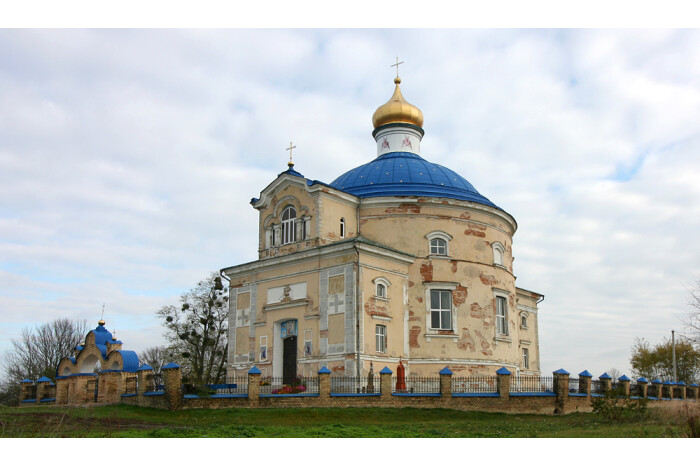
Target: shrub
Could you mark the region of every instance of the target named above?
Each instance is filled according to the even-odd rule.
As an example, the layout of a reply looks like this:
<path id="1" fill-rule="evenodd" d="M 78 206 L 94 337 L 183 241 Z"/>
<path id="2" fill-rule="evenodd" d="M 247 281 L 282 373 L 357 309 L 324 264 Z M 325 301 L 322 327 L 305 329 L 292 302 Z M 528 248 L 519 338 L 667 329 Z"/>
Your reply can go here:
<path id="1" fill-rule="evenodd" d="M 647 399 L 642 398 L 636 399 L 632 399 L 623 395 L 622 389 L 612 389 L 605 392 L 602 397 L 593 398 L 592 402 L 593 412 L 602 415 L 606 420 L 618 422 L 623 420 L 640 419 L 645 415 L 647 406 Z"/>

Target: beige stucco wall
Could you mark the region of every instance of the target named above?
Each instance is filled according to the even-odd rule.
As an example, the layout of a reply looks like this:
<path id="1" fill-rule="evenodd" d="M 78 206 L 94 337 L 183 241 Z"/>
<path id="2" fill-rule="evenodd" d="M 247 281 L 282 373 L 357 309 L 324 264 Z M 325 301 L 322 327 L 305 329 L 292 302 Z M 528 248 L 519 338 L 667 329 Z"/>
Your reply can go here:
<path id="1" fill-rule="evenodd" d="M 328 316 L 328 330 L 321 329 L 319 313 L 324 271 L 343 265 L 359 266 L 359 290 L 353 290 L 361 368 L 365 374 L 372 360 L 376 371 L 387 365 L 393 370 L 401 358 L 410 374 L 431 375 L 448 365 L 456 375 L 491 374 L 502 365 L 519 372 L 522 365 L 522 347 L 528 347 L 530 354 L 530 372 L 539 372 L 539 352 L 537 330 L 537 300 L 542 296 L 523 290 L 516 291 L 511 240 L 517 226 L 511 216 L 500 210 L 467 202 L 444 199 L 407 200 L 394 198 L 357 200 L 328 188 L 313 190 L 294 181 L 283 181 L 265 193 L 258 207 L 260 214 L 261 246 L 265 241 L 263 229 L 271 222 L 279 223 L 283 207 L 292 203 L 300 214 L 311 215 L 309 239 L 261 252 L 262 261 L 247 266 L 247 272 L 230 267 L 232 294 L 237 287 L 254 288 L 257 295 L 254 325 L 236 330 L 233 353 L 243 356 L 253 352 L 255 360 L 228 366 L 230 372 L 244 372 L 254 364 L 270 375 L 276 349 L 275 326 L 285 319 L 298 319 L 298 361 L 300 374 L 309 374 L 325 365 L 337 371 L 345 370 L 349 359 L 356 360 L 355 348 L 346 348 L 344 355 L 330 355 L 321 353 L 321 341 L 342 345 L 349 329 L 345 313 Z M 430 330 L 429 289 L 451 290 L 453 330 Z M 288 307 L 266 306 L 268 289 L 302 282 L 306 284 L 306 298 Z M 508 336 L 496 336 L 496 295 L 505 296 L 508 308 Z M 430 255 L 427 234 L 441 231 L 450 237 L 447 256 Z M 358 252 L 346 240 L 358 236 L 381 245 L 376 252 Z M 385 353 L 377 353 L 375 337 L 377 325 L 387 326 L 387 348 Z M 382 278 L 389 282 L 387 300 L 376 297 L 376 278 Z M 494 264 L 493 244 L 503 245 L 503 266 Z M 312 356 L 303 355 L 304 336 L 308 329 L 312 337 Z M 346 247 L 343 253 L 329 254 L 322 252 L 341 239 Z M 268 359 L 260 362 L 260 336 L 267 336 Z M 345 218 L 346 239 L 339 238 L 339 219 Z M 523 310 L 528 314 L 528 327 L 521 327 L 520 317 Z"/>

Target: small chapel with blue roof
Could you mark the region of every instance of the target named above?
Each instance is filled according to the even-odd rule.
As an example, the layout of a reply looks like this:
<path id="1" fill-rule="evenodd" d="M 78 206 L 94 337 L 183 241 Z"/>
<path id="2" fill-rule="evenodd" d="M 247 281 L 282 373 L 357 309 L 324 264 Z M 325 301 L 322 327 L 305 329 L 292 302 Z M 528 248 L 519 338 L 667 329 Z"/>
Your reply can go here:
<path id="1" fill-rule="evenodd" d="M 402 361 L 408 375 L 428 376 L 447 366 L 458 376 L 490 375 L 503 366 L 514 374 L 539 374 L 538 305 L 544 298 L 542 294 L 516 286 L 512 241 L 518 225 L 513 217 L 458 173 L 422 156 L 420 146 L 424 134 L 422 110 L 404 99 L 397 74 L 393 95 L 373 113 L 372 121 L 376 152 L 375 158 L 327 183 L 304 177 L 290 160 L 288 168 L 250 201 L 259 214 L 258 260 L 221 269 L 221 273 L 230 283 L 228 376 L 242 376 L 255 365 L 264 375 L 292 381 L 296 376 L 312 376 L 325 366 L 337 375 L 366 376 L 372 364 L 395 369 Z"/>

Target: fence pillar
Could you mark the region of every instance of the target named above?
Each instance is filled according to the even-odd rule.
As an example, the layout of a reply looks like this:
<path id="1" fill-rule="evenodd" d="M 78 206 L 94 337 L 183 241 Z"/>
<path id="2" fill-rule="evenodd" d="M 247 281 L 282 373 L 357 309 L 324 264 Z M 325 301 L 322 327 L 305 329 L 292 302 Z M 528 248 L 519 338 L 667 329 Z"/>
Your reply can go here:
<path id="1" fill-rule="evenodd" d="M 586 370 L 582 371 L 584 372 L 579 373 L 579 393 L 584 394 L 591 395 L 591 384 L 592 374 Z"/>
<path id="2" fill-rule="evenodd" d="M 68 378 L 65 376 L 56 376 L 56 404 L 64 405 L 68 403 Z"/>
<path id="3" fill-rule="evenodd" d="M 380 372 L 380 399 L 386 400 L 391 398 L 392 390 L 392 377 L 393 373 L 388 367 L 384 367 Z"/>
<path id="4" fill-rule="evenodd" d="M 655 379 L 650 383 L 652 384 L 653 392 L 653 396 L 659 399 L 663 398 L 662 397 L 662 390 L 663 384 L 659 379 Z"/>
<path id="5" fill-rule="evenodd" d="M 150 365 L 142 364 L 137 370 L 138 385 L 137 390 L 137 399 L 140 404 L 145 404 L 145 399 L 144 394 L 147 392 L 149 381 L 152 377 L 153 373 L 153 369 Z"/>
<path id="6" fill-rule="evenodd" d="M 618 382 L 619 386 L 622 390 L 622 395 L 626 398 L 630 396 L 630 378 L 625 375 L 622 375 L 622 376 L 618 378 Z"/>
<path id="7" fill-rule="evenodd" d="M 690 398 L 691 397 L 697 401 L 698 400 L 699 390 L 700 388 L 697 383 L 693 383 L 688 386 L 688 390 L 690 394 Z"/>
<path id="8" fill-rule="evenodd" d="M 447 367 L 439 371 L 440 378 L 440 391 L 441 397 L 452 397 L 452 380 L 453 372 Z"/>
<path id="9" fill-rule="evenodd" d="M 680 391 L 680 399 L 685 400 L 687 399 L 687 395 L 686 384 L 682 381 L 678 383 L 678 384 Z"/>
<path id="10" fill-rule="evenodd" d="M 640 377 L 637 381 L 639 389 L 639 397 L 642 398 L 647 398 L 648 394 L 648 379 L 647 381 L 644 377 Z"/>
<path id="11" fill-rule="evenodd" d="M 605 393 L 609 391 L 612 390 L 612 378 L 606 373 L 604 373 L 598 377 L 601 384 L 601 388 L 604 394 Z"/>
<path id="12" fill-rule="evenodd" d="M 249 403 L 255 406 L 259 405 L 260 394 L 260 390 L 261 372 L 256 365 L 248 371 L 248 395 Z"/>
<path id="13" fill-rule="evenodd" d="M 41 399 L 48 398 L 48 388 L 51 384 L 51 380 L 45 376 L 43 376 L 37 380 L 37 384 L 36 399 L 39 403 Z"/>
<path id="14" fill-rule="evenodd" d="M 331 386 L 330 381 L 332 372 L 325 366 L 318 371 L 319 381 L 319 399 L 330 399 Z"/>
<path id="15" fill-rule="evenodd" d="M 20 382 L 20 394 L 19 398 L 20 402 L 29 399 L 29 395 L 31 394 L 34 383 L 31 379 L 25 379 Z"/>
<path id="16" fill-rule="evenodd" d="M 556 402 L 555 400 L 556 408 L 555 413 L 563 414 L 565 411 L 565 405 L 569 397 L 569 381 L 570 373 L 562 368 L 553 372 L 553 384 L 556 397 Z"/>
<path id="17" fill-rule="evenodd" d="M 671 400 L 673 400 L 673 391 L 674 383 L 669 380 L 666 381 L 662 383 L 662 397 L 666 397 Z"/>
<path id="18" fill-rule="evenodd" d="M 170 410 L 177 410 L 183 407 L 183 393 L 181 371 L 180 366 L 172 362 L 165 365 L 161 368 L 163 376 L 163 382 L 166 401 Z"/>
<path id="19" fill-rule="evenodd" d="M 501 400 L 502 399 L 509 399 L 510 395 L 510 388 L 511 372 L 504 367 L 502 367 L 496 372 L 497 376 L 497 389 Z"/>

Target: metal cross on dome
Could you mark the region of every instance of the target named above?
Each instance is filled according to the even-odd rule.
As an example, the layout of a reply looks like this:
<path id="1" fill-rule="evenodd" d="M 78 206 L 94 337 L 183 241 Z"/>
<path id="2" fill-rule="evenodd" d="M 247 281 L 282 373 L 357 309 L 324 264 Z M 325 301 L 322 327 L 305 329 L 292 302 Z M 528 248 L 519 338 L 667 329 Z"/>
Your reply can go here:
<path id="1" fill-rule="evenodd" d="M 404 63 L 402 60 L 400 63 L 398 57 L 396 57 L 396 63 L 391 65 L 391 67 L 396 67 L 397 78 L 398 76 L 399 78 L 399 65 Z"/>
<path id="2" fill-rule="evenodd" d="M 290 146 L 285 150 L 288 150 L 290 154 L 289 153 L 290 160 L 290 164 L 292 161 L 292 150 L 296 148 L 296 147 L 290 140 Z"/>

